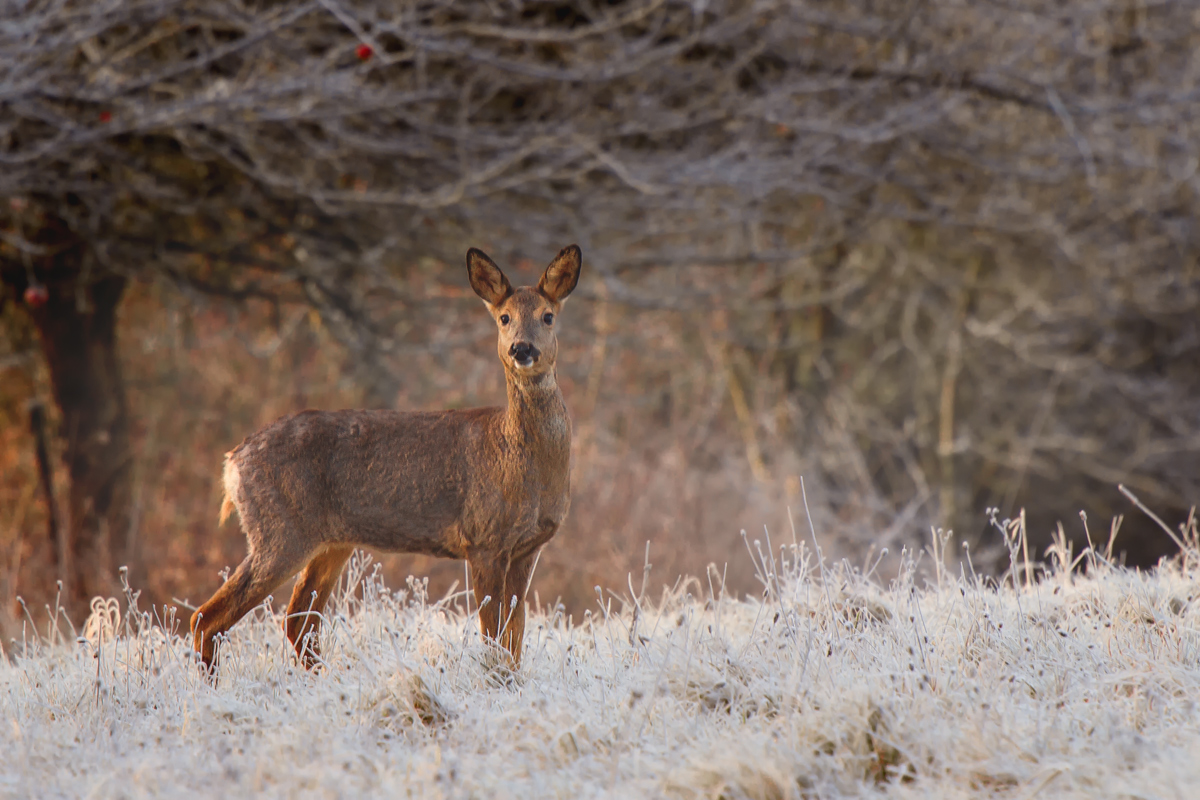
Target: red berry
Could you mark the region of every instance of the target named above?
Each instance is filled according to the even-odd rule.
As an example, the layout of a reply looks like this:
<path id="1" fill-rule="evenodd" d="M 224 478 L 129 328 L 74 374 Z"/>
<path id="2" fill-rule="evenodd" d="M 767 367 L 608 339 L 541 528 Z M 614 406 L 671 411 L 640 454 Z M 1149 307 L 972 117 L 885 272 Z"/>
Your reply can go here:
<path id="1" fill-rule="evenodd" d="M 111 121 L 112 116 L 111 111 L 105 110 L 100 112 L 99 117 L 100 122 L 107 123 Z"/>
<path id="2" fill-rule="evenodd" d="M 26 304 L 32 308 L 39 308 L 47 302 L 48 298 L 48 292 L 45 286 L 38 284 L 31 284 L 26 289 L 23 296 Z"/>
<path id="3" fill-rule="evenodd" d="M 373 54 L 373 49 L 369 44 L 363 43 L 357 46 L 355 53 L 358 58 L 363 61 L 369 60 Z"/>

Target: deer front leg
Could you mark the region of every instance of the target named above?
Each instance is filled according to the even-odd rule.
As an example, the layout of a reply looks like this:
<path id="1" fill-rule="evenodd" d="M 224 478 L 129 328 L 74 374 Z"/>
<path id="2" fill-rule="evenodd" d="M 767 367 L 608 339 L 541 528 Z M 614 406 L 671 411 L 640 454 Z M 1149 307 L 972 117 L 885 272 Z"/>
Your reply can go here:
<path id="1" fill-rule="evenodd" d="M 533 562 L 532 555 L 513 560 L 509 553 L 493 556 L 473 556 L 469 560 L 476 599 L 480 607 L 480 624 L 483 635 L 506 649 L 511 656 L 513 669 L 519 667 L 520 663 L 525 622 L 525 594 Z"/>

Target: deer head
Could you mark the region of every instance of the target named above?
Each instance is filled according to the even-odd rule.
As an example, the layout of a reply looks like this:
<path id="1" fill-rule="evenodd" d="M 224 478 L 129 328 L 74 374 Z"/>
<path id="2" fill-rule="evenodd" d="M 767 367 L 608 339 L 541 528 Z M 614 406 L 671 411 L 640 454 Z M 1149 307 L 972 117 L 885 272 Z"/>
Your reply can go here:
<path id="1" fill-rule="evenodd" d="M 474 290 L 484 302 L 498 326 L 498 354 L 507 374 L 518 381 L 539 382 L 543 376 L 553 373 L 557 354 L 556 324 L 559 312 L 565 300 L 577 284 L 581 267 L 581 252 L 578 246 L 571 245 L 561 251 L 546 269 L 536 287 L 525 286 L 514 289 L 499 267 L 482 251 L 472 248 L 466 256 L 470 282 Z"/>

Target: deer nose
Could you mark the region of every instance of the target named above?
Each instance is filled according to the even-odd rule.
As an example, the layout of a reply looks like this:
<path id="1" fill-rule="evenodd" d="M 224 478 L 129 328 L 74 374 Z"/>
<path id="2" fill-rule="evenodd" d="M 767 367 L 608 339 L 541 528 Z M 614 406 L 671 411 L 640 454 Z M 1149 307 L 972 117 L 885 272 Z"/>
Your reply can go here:
<path id="1" fill-rule="evenodd" d="M 529 366 L 537 360 L 540 354 L 538 350 L 531 344 L 524 342 L 515 342 L 510 347 L 509 354 L 518 365 L 523 366 Z"/>

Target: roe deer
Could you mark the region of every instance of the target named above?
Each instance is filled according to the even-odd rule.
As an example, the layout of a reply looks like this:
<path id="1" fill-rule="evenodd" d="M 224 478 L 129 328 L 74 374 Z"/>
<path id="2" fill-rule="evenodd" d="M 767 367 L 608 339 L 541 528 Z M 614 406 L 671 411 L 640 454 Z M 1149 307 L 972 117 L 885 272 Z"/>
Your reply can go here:
<path id="1" fill-rule="evenodd" d="M 194 646 L 211 674 L 217 639 L 303 566 L 287 609 L 286 633 L 304 664 L 311 669 L 319 655 L 317 635 L 324 606 L 348 557 L 356 547 L 466 559 L 470 566 L 483 634 L 508 649 L 514 668 L 520 662 L 525 616 L 523 600 L 536 554 L 555 534 L 568 512 L 571 422 L 555 376 L 557 314 L 578 281 L 582 252 L 574 244 L 562 250 L 546 269 L 537 286 L 514 288 L 491 259 L 476 248 L 467 252 L 469 283 L 485 303 L 498 328 L 498 353 L 507 377 L 507 406 L 437 412 L 402 412 L 387 410 L 302 411 L 265 426 L 226 455 L 221 524 L 235 508 L 248 542 L 248 555 L 215 594 L 191 618 Z"/>

